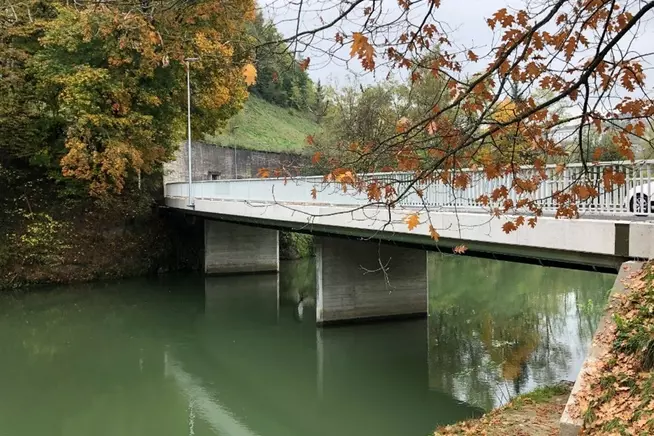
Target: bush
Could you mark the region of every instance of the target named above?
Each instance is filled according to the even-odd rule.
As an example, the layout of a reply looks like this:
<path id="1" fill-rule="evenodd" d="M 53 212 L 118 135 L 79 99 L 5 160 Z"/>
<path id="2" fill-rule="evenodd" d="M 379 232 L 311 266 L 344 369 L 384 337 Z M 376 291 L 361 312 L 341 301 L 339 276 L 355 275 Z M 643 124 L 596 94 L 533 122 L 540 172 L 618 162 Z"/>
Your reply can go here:
<path id="1" fill-rule="evenodd" d="M 71 247 L 65 242 L 68 234 L 68 225 L 54 219 L 46 213 L 24 213 L 23 215 L 26 221 L 25 229 L 21 234 L 13 236 L 11 243 L 16 249 L 19 260 L 24 264 L 37 265 L 55 265 L 60 264 L 63 260 L 62 252 L 66 249 Z"/>

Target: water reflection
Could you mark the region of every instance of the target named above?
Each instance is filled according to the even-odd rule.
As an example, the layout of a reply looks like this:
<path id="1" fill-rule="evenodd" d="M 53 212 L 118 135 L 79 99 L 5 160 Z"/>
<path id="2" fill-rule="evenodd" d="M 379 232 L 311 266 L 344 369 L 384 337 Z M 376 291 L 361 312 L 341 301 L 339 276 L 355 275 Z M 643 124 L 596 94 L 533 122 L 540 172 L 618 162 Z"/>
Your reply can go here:
<path id="1" fill-rule="evenodd" d="M 612 275 L 462 257 L 434 256 L 430 263 L 429 369 L 431 388 L 452 393 L 461 400 L 489 409 L 507 401 L 514 396 L 542 385 L 574 379 L 582 363 L 607 295 L 614 279 Z M 588 311 L 584 306 L 590 299 L 595 310 Z"/>
<path id="2" fill-rule="evenodd" d="M 312 299 L 315 294 L 315 269 L 312 261 L 284 263 L 280 274 L 216 278 L 177 276 L 54 288 L 47 292 L 0 294 L 0 433 L 15 436 L 49 434 L 72 436 L 251 435 L 284 436 L 428 434 L 436 426 L 475 415 L 509 395 L 546 383 L 575 375 L 598 317 L 577 304 L 592 299 L 598 309 L 613 278 L 609 276 L 460 257 L 434 258 L 430 265 L 430 319 L 425 320 L 316 329 Z"/>

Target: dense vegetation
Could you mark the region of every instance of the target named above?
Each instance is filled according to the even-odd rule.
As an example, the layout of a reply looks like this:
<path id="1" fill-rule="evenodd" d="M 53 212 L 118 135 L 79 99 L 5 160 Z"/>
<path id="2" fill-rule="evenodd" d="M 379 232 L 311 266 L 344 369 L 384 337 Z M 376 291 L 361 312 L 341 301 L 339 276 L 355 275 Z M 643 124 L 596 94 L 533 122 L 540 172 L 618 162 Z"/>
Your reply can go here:
<path id="1" fill-rule="evenodd" d="M 187 57 L 198 58 L 190 64 L 191 89 L 195 90 L 192 101 L 192 119 L 195 136 L 225 131 L 231 139 L 240 121 L 256 131 L 241 130 L 229 145 L 256 146 L 280 150 L 302 144 L 309 131 L 314 131 L 311 116 L 295 115 L 309 110 L 316 96 L 312 81 L 284 47 L 272 45 L 257 52 L 257 43 L 277 37 L 275 28 L 255 14 L 254 0 L 150 3 L 139 1 L 97 3 L 73 3 L 57 0 L 32 0 L 7 4 L 0 13 L 0 93 L 3 101 L 0 112 L 0 287 L 34 282 L 67 281 L 137 274 L 169 267 L 173 238 L 154 207 L 161 192 L 161 164 L 171 158 L 185 134 Z M 227 124 L 247 102 L 248 88 L 277 107 L 257 98 L 243 115 Z M 267 134 L 258 138 L 256 129 Z"/>

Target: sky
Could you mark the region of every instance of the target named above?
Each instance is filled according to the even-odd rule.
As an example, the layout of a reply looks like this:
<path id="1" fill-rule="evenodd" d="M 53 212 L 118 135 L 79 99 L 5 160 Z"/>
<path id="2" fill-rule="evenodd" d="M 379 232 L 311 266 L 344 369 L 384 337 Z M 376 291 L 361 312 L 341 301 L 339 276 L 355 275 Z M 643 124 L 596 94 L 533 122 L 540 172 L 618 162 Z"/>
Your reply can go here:
<path id="1" fill-rule="evenodd" d="M 499 9 L 514 4 L 520 5 L 520 1 L 507 2 L 506 0 L 442 0 L 441 6 L 438 11 L 438 16 L 442 16 L 442 20 L 448 23 L 451 28 L 450 38 L 467 46 L 489 46 L 493 35 L 486 23 L 486 19 Z M 309 70 L 310 76 L 315 80 L 319 79 L 324 82 L 330 82 L 335 81 L 340 84 L 344 84 L 353 73 L 358 74 L 362 72 L 356 60 L 346 64 L 336 59 L 328 59 L 326 55 L 316 50 L 311 50 L 304 55 L 311 57 L 312 61 Z M 276 24 L 278 29 L 284 36 L 289 37 L 295 34 L 297 22 L 290 20 L 297 15 L 297 7 L 290 2 L 277 0 L 264 0 L 262 4 L 265 14 Z M 306 19 L 301 24 L 301 29 L 311 29 L 322 25 L 320 17 L 327 21 L 330 16 L 329 12 L 319 14 L 311 12 L 305 12 Z M 365 77 L 359 77 L 360 81 L 367 83 L 386 79 L 384 74 L 378 74 L 376 78 L 369 74 Z M 340 54 L 345 58 L 350 57 L 347 46 Z M 385 4 L 395 6 L 395 2 L 386 0 Z M 328 35 L 334 36 L 336 30 L 331 30 Z M 356 30 L 354 25 L 349 28 Z"/>
<path id="2" fill-rule="evenodd" d="M 494 45 L 493 34 L 485 21 L 496 11 L 504 7 L 510 9 L 521 9 L 525 7 L 525 0 L 441 0 L 441 5 L 437 12 L 437 17 L 449 26 L 448 36 L 451 41 L 468 48 L 474 47 L 476 53 L 483 53 Z M 386 80 L 386 72 L 362 75 L 362 70 L 357 59 L 347 62 L 329 57 L 315 49 L 310 49 L 302 55 L 311 57 L 311 63 L 308 72 L 313 79 L 339 86 L 346 85 L 355 74 L 358 82 L 366 84 Z M 275 22 L 278 28 L 285 36 L 289 37 L 295 34 L 297 23 L 293 18 L 297 16 L 298 0 L 262 0 L 261 4 L 266 15 Z M 334 2 L 341 7 L 347 7 L 347 3 L 334 0 L 304 0 L 303 20 L 300 24 L 299 30 L 315 28 L 335 16 L 337 10 L 314 12 L 310 9 L 318 4 L 325 5 Z M 654 18 L 654 14 L 650 14 L 639 32 L 640 36 L 631 48 L 643 53 L 654 52 L 654 26 L 651 22 Z M 352 23 L 344 23 L 345 30 L 351 32 L 360 27 L 361 19 L 355 17 Z M 316 47 L 326 49 L 331 46 L 331 42 L 323 41 L 313 41 Z M 389 8 L 399 10 L 395 0 L 385 0 L 383 4 Z M 349 59 L 349 47 L 344 47 L 338 54 L 345 59 Z M 654 72 L 649 73 L 648 88 L 654 88 Z M 330 29 L 327 34 L 331 39 L 335 35 L 336 29 Z M 645 65 L 647 69 L 653 65 Z"/>

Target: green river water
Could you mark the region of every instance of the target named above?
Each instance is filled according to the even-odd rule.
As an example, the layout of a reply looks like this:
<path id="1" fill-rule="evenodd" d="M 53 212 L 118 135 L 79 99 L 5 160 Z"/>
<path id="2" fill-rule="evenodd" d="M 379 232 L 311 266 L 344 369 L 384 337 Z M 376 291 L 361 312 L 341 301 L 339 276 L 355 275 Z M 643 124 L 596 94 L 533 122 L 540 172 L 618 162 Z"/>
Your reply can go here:
<path id="1" fill-rule="evenodd" d="M 429 434 L 436 426 L 475 416 L 535 387 L 576 377 L 614 277 L 607 274 L 542 267 L 475 258 L 431 255 L 429 271 L 429 315 L 428 319 L 333 327 L 316 329 L 313 306 L 296 307 L 300 296 L 310 297 L 316 292 L 313 260 L 282 263 L 281 274 L 215 278 L 184 275 L 59 287 L 0 295 L 0 436 L 187 436 L 388 436 Z"/>

